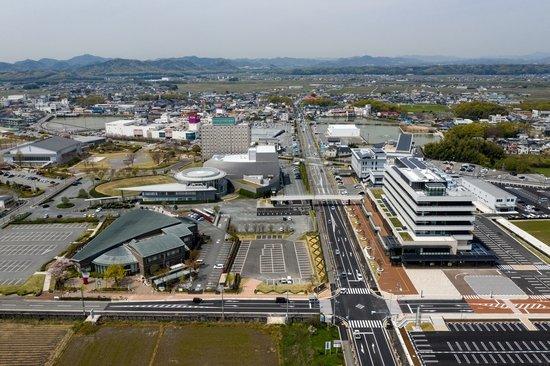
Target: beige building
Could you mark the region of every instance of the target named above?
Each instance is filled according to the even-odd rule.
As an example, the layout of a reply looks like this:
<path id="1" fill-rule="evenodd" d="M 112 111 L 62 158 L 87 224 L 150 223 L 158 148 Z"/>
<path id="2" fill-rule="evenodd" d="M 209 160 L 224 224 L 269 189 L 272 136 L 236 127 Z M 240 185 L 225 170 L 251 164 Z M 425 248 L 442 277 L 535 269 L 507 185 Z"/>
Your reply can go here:
<path id="1" fill-rule="evenodd" d="M 233 120 L 232 124 L 229 118 L 217 122 L 215 118 L 211 124 L 201 124 L 200 131 L 203 159 L 210 159 L 213 155 L 220 154 L 240 154 L 248 152 L 251 142 L 251 130 L 249 124 L 245 123 L 236 124 Z"/>

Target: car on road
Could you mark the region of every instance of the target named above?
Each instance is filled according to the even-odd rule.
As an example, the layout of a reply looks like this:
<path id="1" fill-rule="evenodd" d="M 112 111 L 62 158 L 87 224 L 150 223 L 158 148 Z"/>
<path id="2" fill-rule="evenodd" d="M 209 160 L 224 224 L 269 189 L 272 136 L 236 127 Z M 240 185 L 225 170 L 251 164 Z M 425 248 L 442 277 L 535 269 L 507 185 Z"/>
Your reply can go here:
<path id="1" fill-rule="evenodd" d="M 218 264 L 220 263 L 216 264 L 212 267 L 215 269 L 223 269 L 223 264 Z"/>
<path id="2" fill-rule="evenodd" d="M 363 277 L 361 273 L 359 271 L 358 273 L 357 271 L 356 276 L 359 281 L 362 281 L 363 279 Z"/>
<path id="3" fill-rule="evenodd" d="M 353 331 L 353 335 L 356 340 L 360 340 L 362 337 L 359 331 L 359 329 L 358 331 L 357 329 Z"/>
<path id="4" fill-rule="evenodd" d="M 335 206 L 331 206 L 331 210 L 335 210 Z"/>
<path id="5" fill-rule="evenodd" d="M 203 301 L 202 298 L 196 297 L 195 296 L 192 300 L 192 302 L 197 304 L 202 302 Z"/>
<path id="6" fill-rule="evenodd" d="M 276 297 L 275 302 L 278 303 L 287 303 L 288 301 L 286 297 L 278 296 L 280 297 Z"/>
<path id="7" fill-rule="evenodd" d="M 336 255 L 340 255 L 340 253 L 339 249 L 336 249 L 335 252 Z"/>

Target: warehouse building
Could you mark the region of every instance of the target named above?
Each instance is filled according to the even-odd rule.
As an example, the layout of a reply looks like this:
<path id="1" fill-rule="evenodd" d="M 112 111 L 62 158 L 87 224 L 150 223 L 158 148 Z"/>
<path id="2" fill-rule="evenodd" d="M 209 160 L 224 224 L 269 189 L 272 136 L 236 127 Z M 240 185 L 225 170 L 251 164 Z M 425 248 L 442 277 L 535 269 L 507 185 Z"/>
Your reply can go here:
<path id="1" fill-rule="evenodd" d="M 42 140 L 23 144 L 9 150 L 3 155 L 5 163 L 23 166 L 43 166 L 53 164 L 61 164 L 67 162 L 78 155 L 81 151 L 82 143 L 72 139 L 55 136 Z"/>
<path id="2" fill-rule="evenodd" d="M 189 251 L 195 247 L 198 235 L 197 223 L 187 220 L 169 216 L 149 210 L 134 210 L 126 213 L 116 220 L 89 242 L 71 258 L 80 265 L 81 268 L 103 273 L 109 265 L 115 264 L 124 266 L 128 274 L 139 273 L 148 277 L 152 275 L 159 270 L 183 262 L 188 256 Z"/>
<path id="3" fill-rule="evenodd" d="M 472 177 L 466 176 L 461 177 L 461 185 L 474 195 L 477 204 L 481 204 L 482 211 L 488 209 L 494 213 L 515 213 L 517 197 L 488 182 Z"/>

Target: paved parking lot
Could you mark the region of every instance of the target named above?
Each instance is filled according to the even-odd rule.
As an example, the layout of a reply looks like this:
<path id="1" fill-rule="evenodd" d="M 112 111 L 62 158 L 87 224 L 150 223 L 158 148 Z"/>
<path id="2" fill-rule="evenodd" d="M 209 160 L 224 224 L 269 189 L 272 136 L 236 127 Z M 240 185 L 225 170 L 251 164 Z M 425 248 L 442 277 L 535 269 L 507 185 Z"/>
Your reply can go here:
<path id="1" fill-rule="evenodd" d="M 546 296 L 550 297 L 550 271 L 526 271 L 504 270 L 500 271 L 507 276 L 523 290 L 527 294 L 531 296 Z"/>
<path id="2" fill-rule="evenodd" d="M 489 219 L 478 216 L 476 217 L 474 234 L 479 239 L 497 255 L 502 265 L 503 264 L 511 265 L 518 264 L 544 264 L 540 259 L 531 253 L 515 240 L 506 233 Z"/>
<path id="3" fill-rule="evenodd" d="M 468 275 L 463 278 L 473 291 L 478 295 L 484 296 L 495 295 L 504 296 L 523 295 L 525 294 L 510 278 L 499 275 L 495 276 L 481 275 L 482 276 L 474 275 Z"/>
<path id="4" fill-rule="evenodd" d="M 527 331 L 527 329 L 522 323 L 517 321 L 503 322 L 447 322 L 446 324 L 450 331 L 467 331 L 474 332 L 478 331 L 483 332 L 483 331 L 490 332 L 499 332 L 522 331 Z"/>
<path id="5" fill-rule="evenodd" d="M 433 365 L 438 364 L 447 366 L 456 365 L 478 365 L 482 364 L 489 365 L 550 365 L 550 340 L 546 332 L 536 331 L 491 331 L 482 330 L 480 331 L 423 332 L 413 332 L 409 333 L 413 345 L 423 365 Z"/>
<path id="6" fill-rule="evenodd" d="M 549 332 L 550 335 L 550 321 L 542 321 L 540 322 L 533 322 L 533 323 L 538 330 Z"/>
<path id="7" fill-rule="evenodd" d="M 47 224 L 33 225 L 29 224 L 21 225 L 12 225 L 4 229 L 0 230 L 0 285 L 15 285 L 22 284 L 33 273 L 39 269 L 41 265 L 60 253 L 71 242 L 83 233 L 90 225 L 82 222 L 77 224 Z"/>
<path id="8" fill-rule="evenodd" d="M 294 279 L 298 279 L 309 280 L 313 273 L 308 251 L 303 242 L 295 242 L 278 238 L 277 235 L 262 235 L 256 240 L 242 242 L 234 262 L 232 269 L 233 272 L 240 273 L 245 277 L 250 277 L 262 280 L 277 280 L 290 276 Z"/>

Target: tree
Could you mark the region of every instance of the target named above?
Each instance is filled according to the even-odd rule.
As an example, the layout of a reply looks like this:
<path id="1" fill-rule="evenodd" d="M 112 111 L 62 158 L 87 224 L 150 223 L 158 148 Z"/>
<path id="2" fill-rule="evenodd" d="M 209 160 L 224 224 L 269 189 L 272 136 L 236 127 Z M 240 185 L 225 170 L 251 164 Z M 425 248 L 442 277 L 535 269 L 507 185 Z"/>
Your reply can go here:
<path id="1" fill-rule="evenodd" d="M 128 153 L 123 161 L 126 166 L 129 167 L 133 166 L 134 162 L 135 162 L 136 154 L 132 152 L 133 153 Z"/>
<path id="2" fill-rule="evenodd" d="M 70 202 L 69 198 L 65 196 L 64 195 L 61 199 L 62 204 L 64 205 L 68 205 Z"/>
<path id="3" fill-rule="evenodd" d="M 114 280 L 115 284 L 118 286 L 120 281 L 126 276 L 126 271 L 122 265 L 118 264 L 113 264 L 108 266 L 103 275 L 104 279 L 110 279 Z"/>
<path id="4" fill-rule="evenodd" d="M 22 153 L 19 149 L 15 155 L 15 161 L 17 165 L 21 166 L 24 158 Z"/>
<path id="5" fill-rule="evenodd" d="M 150 152 L 150 155 L 155 164 L 159 165 L 163 158 L 164 153 L 160 150 L 154 150 Z"/>
<path id="6" fill-rule="evenodd" d="M 490 115 L 501 114 L 507 114 L 508 112 L 506 108 L 498 104 L 488 102 L 476 101 L 470 102 L 464 102 L 457 105 L 453 107 L 453 111 L 456 116 L 462 118 L 466 118 L 474 120 L 485 119 L 489 118 Z"/>
<path id="7" fill-rule="evenodd" d="M 215 205 L 213 208 L 214 213 L 217 214 L 220 212 L 220 207 L 219 205 Z"/>
<path id="8" fill-rule="evenodd" d="M 77 197 L 79 198 L 83 198 L 84 199 L 89 198 L 89 194 L 87 193 L 85 189 L 81 188 L 78 193 Z"/>

